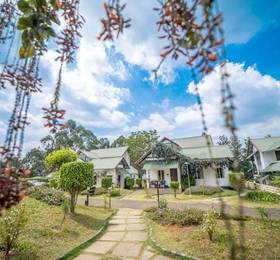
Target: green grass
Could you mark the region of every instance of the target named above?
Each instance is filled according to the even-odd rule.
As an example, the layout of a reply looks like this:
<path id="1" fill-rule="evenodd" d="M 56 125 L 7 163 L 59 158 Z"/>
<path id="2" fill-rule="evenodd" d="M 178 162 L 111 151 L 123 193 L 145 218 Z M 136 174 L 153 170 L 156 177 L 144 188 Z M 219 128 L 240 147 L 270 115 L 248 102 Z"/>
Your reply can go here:
<path id="1" fill-rule="evenodd" d="M 211 242 L 208 238 L 207 234 L 203 231 L 201 226 L 177 227 L 179 226 L 165 226 L 157 224 L 153 222 L 152 223 L 154 230 L 154 235 L 157 241 L 159 241 L 162 246 L 169 249 L 174 250 L 196 257 L 203 259 L 229 259 L 229 252 L 228 248 L 229 244 L 227 236 L 227 232 L 223 220 L 218 220 L 218 231 L 214 242 Z M 280 244 L 280 221 L 271 222 L 266 224 L 260 220 L 249 220 L 245 222 L 245 233 L 246 259 L 279 259 L 280 251 L 279 242 Z M 237 221 L 231 221 L 235 235 L 238 233 L 238 225 Z"/>
<path id="2" fill-rule="evenodd" d="M 61 208 L 56 206 L 51 206 L 47 204 L 31 198 L 25 198 L 23 202 L 26 206 L 26 211 L 29 217 L 28 223 L 23 233 L 20 238 L 20 243 L 25 249 L 26 253 L 23 255 L 15 257 L 14 259 L 55 259 L 63 255 L 75 247 L 80 245 L 80 244 L 93 237 L 104 224 L 106 219 L 112 214 L 112 211 L 106 210 L 102 208 L 97 208 L 82 206 L 77 206 L 75 215 L 68 215 L 61 229 L 60 224 L 63 217 L 63 213 Z"/>
<path id="3" fill-rule="evenodd" d="M 257 202 L 248 200 L 247 198 L 243 196 L 242 199 L 243 206 L 251 208 L 256 208 L 260 207 L 267 208 L 273 208 L 280 209 L 280 203 L 264 202 Z M 236 197 L 228 198 L 226 201 L 227 204 L 238 207 L 238 198 L 235 196 Z"/>

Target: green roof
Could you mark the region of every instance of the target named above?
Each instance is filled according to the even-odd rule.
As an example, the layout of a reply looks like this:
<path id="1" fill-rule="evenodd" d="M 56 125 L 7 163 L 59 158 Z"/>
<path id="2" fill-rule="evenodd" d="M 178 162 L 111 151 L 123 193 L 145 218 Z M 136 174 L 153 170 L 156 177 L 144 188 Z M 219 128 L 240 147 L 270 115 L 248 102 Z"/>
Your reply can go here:
<path id="1" fill-rule="evenodd" d="M 164 169 L 177 168 L 178 166 L 178 165 L 177 161 L 146 161 L 144 164 L 143 169 L 146 170 L 159 170 Z"/>
<path id="2" fill-rule="evenodd" d="M 212 156 L 211 155 L 208 147 L 187 148 L 181 150 L 181 153 L 186 156 L 191 158 L 192 159 L 201 159 L 199 160 L 208 159 L 216 159 L 229 158 L 233 158 L 233 155 L 228 146 L 224 145 L 219 145 L 217 146 L 211 146 L 211 150 Z"/>
<path id="3" fill-rule="evenodd" d="M 210 135 L 206 136 L 202 135 L 204 136 L 188 137 L 182 138 L 178 138 L 172 139 L 172 141 L 179 145 L 182 148 L 189 148 L 200 147 L 207 146 L 207 138 L 211 145 L 213 144 L 212 138 Z"/>
<path id="4" fill-rule="evenodd" d="M 280 172 L 280 161 L 276 161 L 271 163 L 263 170 L 261 171 L 263 172 Z"/>
<path id="5" fill-rule="evenodd" d="M 270 151 L 278 149 L 280 146 L 280 137 L 267 137 L 265 138 L 251 139 L 251 143 L 260 151 L 262 152 L 266 151 Z"/>
<path id="6" fill-rule="evenodd" d="M 98 149 L 97 149 L 89 151 L 83 151 L 84 154 L 88 157 L 92 159 L 96 159 L 107 158 L 119 157 L 123 156 L 123 154 L 127 151 L 128 147 L 126 146 L 122 147 L 112 148 Z"/>

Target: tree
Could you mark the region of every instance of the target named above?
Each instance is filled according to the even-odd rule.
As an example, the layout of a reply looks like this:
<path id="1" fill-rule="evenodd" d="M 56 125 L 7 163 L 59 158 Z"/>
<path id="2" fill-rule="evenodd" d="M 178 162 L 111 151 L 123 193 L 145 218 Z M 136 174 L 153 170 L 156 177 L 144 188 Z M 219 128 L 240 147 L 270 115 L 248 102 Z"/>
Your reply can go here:
<path id="1" fill-rule="evenodd" d="M 176 199 L 176 192 L 179 188 L 179 182 L 175 181 L 172 181 L 171 184 L 171 188 L 172 188 L 174 192 L 174 196 Z"/>
<path id="2" fill-rule="evenodd" d="M 103 189 L 104 188 L 107 192 L 108 189 L 112 187 L 112 177 L 103 177 L 101 181 L 101 185 Z"/>
<path id="3" fill-rule="evenodd" d="M 21 162 L 21 166 L 22 168 L 26 168 L 31 170 L 31 176 L 43 176 L 47 174 L 47 170 L 45 165 L 44 160 L 46 156 L 46 154 L 43 150 L 38 147 L 39 148 L 34 148 L 29 151 Z"/>
<path id="4" fill-rule="evenodd" d="M 60 169 L 60 181 L 61 187 L 65 190 L 69 192 L 70 196 L 70 209 L 71 213 L 75 213 L 75 208 L 77 201 L 78 196 L 80 192 L 93 185 L 94 175 L 94 169 L 93 164 L 84 162 L 70 162 L 62 165 Z"/>
<path id="5" fill-rule="evenodd" d="M 50 169 L 54 169 L 59 170 L 63 164 L 76 161 L 78 159 L 78 155 L 72 150 L 67 148 L 63 148 L 59 150 L 57 150 L 51 153 L 46 157 L 45 162 L 46 166 Z"/>
<path id="6" fill-rule="evenodd" d="M 113 142 L 111 145 L 111 147 L 121 147 L 126 146 L 126 138 L 122 135 L 120 136 L 115 140 Z"/>
<path id="7" fill-rule="evenodd" d="M 138 167 L 135 164 L 138 159 L 153 145 L 157 142 L 159 136 L 156 130 L 151 130 L 149 131 L 141 131 L 133 132 L 128 136 L 126 140 L 126 144 L 129 148 L 128 147 L 128 152 L 130 156 L 131 163 L 134 167 Z"/>
<path id="8" fill-rule="evenodd" d="M 100 138 L 98 142 L 97 148 L 100 149 L 109 148 L 110 146 L 110 140 L 109 142 L 108 138 Z"/>

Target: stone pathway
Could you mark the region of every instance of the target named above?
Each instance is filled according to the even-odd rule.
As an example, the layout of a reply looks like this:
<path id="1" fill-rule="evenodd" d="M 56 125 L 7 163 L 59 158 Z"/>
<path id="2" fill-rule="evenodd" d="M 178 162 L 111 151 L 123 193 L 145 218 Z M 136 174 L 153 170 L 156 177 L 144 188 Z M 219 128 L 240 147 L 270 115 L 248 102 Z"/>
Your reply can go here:
<path id="1" fill-rule="evenodd" d="M 143 260 L 165 260 L 172 259 L 165 256 L 159 255 L 154 249 L 147 245 L 146 241 L 147 239 L 146 226 L 141 215 L 142 211 L 135 209 L 127 209 L 121 208 L 118 212 L 111 220 L 107 231 L 99 240 L 95 242 L 89 247 L 83 251 L 81 255 L 76 258 L 78 260 L 103 260 L 108 259 L 112 260 L 125 259 L 130 260 L 134 259 Z"/>

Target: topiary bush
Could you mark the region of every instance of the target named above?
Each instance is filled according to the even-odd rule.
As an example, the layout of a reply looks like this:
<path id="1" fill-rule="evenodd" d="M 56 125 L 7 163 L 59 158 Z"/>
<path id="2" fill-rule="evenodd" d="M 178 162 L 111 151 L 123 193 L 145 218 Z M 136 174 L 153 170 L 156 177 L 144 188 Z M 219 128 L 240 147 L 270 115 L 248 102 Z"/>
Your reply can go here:
<path id="1" fill-rule="evenodd" d="M 245 185 L 245 177 L 244 173 L 240 172 L 241 173 L 236 173 L 230 172 L 229 175 L 229 180 L 231 187 L 235 190 L 240 191 L 244 189 Z"/>
<path id="2" fill-rule="evenodd" d="M 167 208 L 163 209 L 161 209 L 155 210 L 153 209 L 147 212 L 147 217 L 156 222 L 160 224 L 169 225 L 175 225 L 173 224 L 184 226 L 193 225 L 197 225 L 201 224 L 203 220 L 204 212 L 201 210 L 193 208 L 189 209 L 182 210 Z"/>
<path id="3" fill-rule="evenodd" d="M 246 195 L 246 198 L 251 201 L 269 202 L 278 203 L 280 202 L 280 195 L 264 191 L 248 191 Z"/>
<path id="4" fill-rule="evenodd" d="M 179 182 L 175 181 L 172 181 L 170 184 L 171 187 L 174 191 L 174 196 L 176 199 L 176 192 L 179 188 Z"/>
<path id="5" fill-rule="evenodd" d="M 163 209 L 167 208 L 168 204 L 167 200 L 163 198 L 160 198 L 159 203 L 159 208 L 162 209 Z"/>
<path id="6" fill-rule="evenodd" d="M 66 148 L 62 148 L 62 149 L 57 150 L 50 153 L 45 159 L 45 164 L 47 168 L 51 169 L 55 169 L 59 170 L 60 168 L 63 164 L 75 161 L 79 158 L 78 157 L 77 153 L 70 149 Z"/>
<path id="7" fill-rule="evenodd" d="M 112 177 L 103 177 L 101 181 L 101 185 L 103 189 L 108 190 L 111 186 L 112 188 Z"/>
<path id="8" fill-rule="evenodd" d="M 80 162 L 69 162 L 71 163 L 66 163 L 61 166 L 60 171 L 60 184 L 63 189 L 69 192 L 71 198 L 70 201 L 70 210 L 73 214 L 74 213 L 76 204 L 77 203 L 77 199 L 80 192 L 93 185 L 94 178 L 93 165 L 92 163 Z"/>
<path id="9" fill-rule="evenodd" d="M 134 185 L 134 179 L 129 177 L 126 177 L 125 180 L 125 187 L 128 189 L 132 189 Z"/>
<path id="10" fill-rule="evenodd" d="M 222 191 L 222 188 L 218 187 L 206 186 L 195 186 L 191 187 L 191 193 L 195 195 L 212 195 L 218 193 Z M 188 191 L 186 191 L 186 194 L 188 194 Z"/>
<path id="11" fill-rule="evenodd" d="M 30 187 L 27 191 L 27 195 L 31 197 L 44 202 L 50 205 L 54 205 L 58 206 L 62 204 L 65 199 L 64 193 L 61 191 L 57 190 L 42 186 L 38 187 L 39 186 L 32 186 L 34 187 Z"/>
<path id="12" fill-rule="evenodd" d="M 136 183 L 140 189 L 142 186 L 142 179 L 138 178 L 137 180 L 136 178 Z"/>

